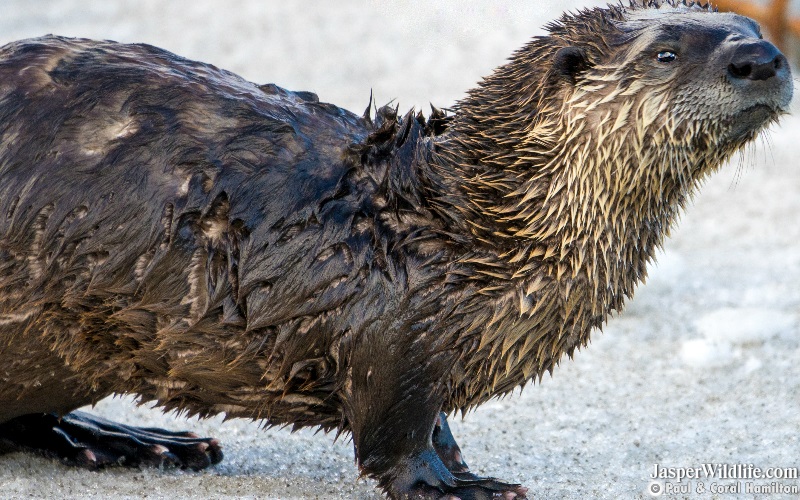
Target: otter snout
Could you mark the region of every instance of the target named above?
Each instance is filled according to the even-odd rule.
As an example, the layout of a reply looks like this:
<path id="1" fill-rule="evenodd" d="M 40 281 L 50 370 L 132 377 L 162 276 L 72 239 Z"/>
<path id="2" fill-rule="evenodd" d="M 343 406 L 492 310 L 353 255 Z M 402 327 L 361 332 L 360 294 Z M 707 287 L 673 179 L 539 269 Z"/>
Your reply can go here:
<path id="1" fill-rule="evenodd" d="M 728 69 L 729 74 L 733 79 L 766 80 L 777 76 L 782 72 L 788 75 L 788 62 L 785 56 L 771 43 L 764 39 L 740 44 L 734 49 Z"/>
<path id="2" fill-rule="evenodd" d="M 743 99 L 742 104 L 745 109 L 754 106 L 765 106 L 776 112 L 786 111 L 792 98 L 793 91 L 792 78 L 788 60 L 775 45 L 763 39 L 748 38 L 729 44 L 723 53 L 721 62 L 727 65 L 727 79 L 740 92 Z"/>

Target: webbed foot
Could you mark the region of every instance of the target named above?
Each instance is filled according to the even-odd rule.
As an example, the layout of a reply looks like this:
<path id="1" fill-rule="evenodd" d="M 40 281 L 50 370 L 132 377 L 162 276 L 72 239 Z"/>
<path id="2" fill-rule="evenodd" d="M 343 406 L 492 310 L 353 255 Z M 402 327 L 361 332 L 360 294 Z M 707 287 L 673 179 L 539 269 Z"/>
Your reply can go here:
<path id="1" fill-rule="evenodd" d="M 527 489 L 519 485 L 500 482 L 493 478 L 484 478 L 471 473 L 458 445 L 453 436 L 448 424 L 446 414 L 441 412 L 435 422 L 432 438 L 433 446 L 445 466 L 457 480 L 464 482 L 471 481 L 479 483 L 472 486 L 465 486 L 466 489 L 479 487 L 499 494 L 498 498 L 525 498 Z M 452 493 L 450 498 L 461 498 L 462 500 L 472 498 L 484 498 L 477 493 L 466 491 L 461 496 Z"/>
<path id="2" fill-rule="evenodd" d="M 526 498 L 527 489 L 518 484 L 505 483 L 492 478 L 479 477 L 469 472 L 451 473 L 434 449 L 424 451 L 418 455 L 407 460 L 400 471 L 395 472 L 392 485 L 389 489 L 390 496 L 397 499 L 452 500 L 485 500 L 498 499 L 509 500 L 514 499 L 521 500 Z"/>
<path id="3" fill-rule="evenodd" d="M 221 461 L 223 457 L 219 441 L 209 438 L 201 438 L 192 433 L 167 431 L 162 429 L 133 427 L 112 422 L 103 418 L 76 411 L 60 417 L 52 414 L 34 414 L 24 415 L 0 424 L 0 451 L 32 451 L 49 457 L 56 458 L 67 464 L 93 469 L 109 466 L 174 466 L 199 470 Z"/>

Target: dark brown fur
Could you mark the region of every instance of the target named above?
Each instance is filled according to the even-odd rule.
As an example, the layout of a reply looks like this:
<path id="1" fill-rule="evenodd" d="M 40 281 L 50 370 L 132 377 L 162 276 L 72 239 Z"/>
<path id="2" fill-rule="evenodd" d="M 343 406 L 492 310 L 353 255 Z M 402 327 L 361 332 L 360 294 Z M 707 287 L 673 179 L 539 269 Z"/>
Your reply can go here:
<path id="1" fill-rule="evenodd" d="M 757 28 L 747 19 L 696 7 L 666 6 L 661 17 L 654 8 L 597 9 L 563 17 L 472 91 L 448 117 L 438 111 L 428 122 L 412 113 L 400 118 L 384 107 L 374 121 L 318 101 L 314 95 L 255 85 L 208 65 L 192 62 L 152 47 L 50 37 L 11 44 L 0 50 L 0 381 L 0 423 L 32 413 L 69 411 L 114 393 L 132 393 L 161 407 L 204 416 L 218 414 L 352 433 L 360 466 L 392 496 L 454 494 L 479 498 L 499 490 L 524 495 L 524 489 L 474 477 L 445 456 L 453 439 L 437 443 L 439 411 L 465 410 L 541 376 L 588 339 L 646 276 L 646 266 L 700 181 L 784 111 L 792 94 L 787 68 L 766 83 L 708 78 L 734 44 L 731 32 L 755 39 Z M 652 62 L 664 32 L 689 33 L 670 42 L 685 53 L 672 69 Z"/>

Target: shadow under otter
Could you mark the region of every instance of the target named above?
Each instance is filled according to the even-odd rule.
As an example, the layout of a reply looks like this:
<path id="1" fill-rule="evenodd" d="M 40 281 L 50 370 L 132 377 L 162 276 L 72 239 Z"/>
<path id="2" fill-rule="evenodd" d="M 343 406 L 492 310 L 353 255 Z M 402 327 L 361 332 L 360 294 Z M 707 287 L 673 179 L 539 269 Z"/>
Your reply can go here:
<path id="1" fill-rule="evenodd" d="M 373 120 L 318 101 L 314 94 L 251 84 L 228 72 L 147 46 L 51 37 L 16 42 L 0 49 L 0 451 L 32 450 L 86 467 L 169 463 L 199 469 L 222 459 L 219 442 L 191 434 L 123 426 L 74 410 L 113 393 L 131 393 L 165 408 L 203 416 L 218 414 L 263 420 L 269 425 L 313 426 L 352 434 L 359 466 L 392 497 L 524 498 L 526 488 L 471 474 L 447 425 L 446 414 L 471 408 L 539 377 L 581 346 L 646 276 L 646 266 L 700 181 L 786 111 L 793 90 L 787 61 L 748 18 L 680 4 L 592 9 L 560 18 L 460 101 L 450 116 L 436 110 L 429 119 L 383 107 Z"/>

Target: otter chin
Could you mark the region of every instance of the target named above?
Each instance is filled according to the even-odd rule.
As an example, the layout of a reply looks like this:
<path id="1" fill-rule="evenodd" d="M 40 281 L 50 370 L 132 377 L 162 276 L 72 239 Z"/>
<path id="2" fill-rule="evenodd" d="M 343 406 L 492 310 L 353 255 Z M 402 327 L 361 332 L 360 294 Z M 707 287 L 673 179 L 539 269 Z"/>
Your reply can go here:
<path id="1" fill-rule="evenodd" d="M 727 119 L 730 128 L 725 138 L 730 142 L 737 145 L 742 145 L 753 139 L 757 133 L 769 124 L 774 122 L 780 111 L 764 104 L 757 104 L 753 106 L 743 110 Z"/>
<path id="2" fill-rule="evenodd" d="M 130 394 L 164 408 L 202 417 L 220 414 L 263 421 L 266 426 L 310 427 L 352 435 L 358 467 L 392 498 L 525 498 L 525 487 L 472 473 L 447 424 L 448 418 L 540 378 L 587 341 L 644 281 L 650 261 L 701 181 L 786 112 L 793 93 L 788 61 L 750 19 L 693 3 L 650 1 L 564 14 L 473 89 L 452 110 L 400 115 L 390 106 L 360 116 L 319 100 L 315 94 L 250 83 L 234 74 L 146 45 L 46 36 L 0 47 L 0 377 L 0 451 L 31 451 L 87 468 L 170 464 L 199 470 L 223 459 L 220 442 L 193 434 L 124 426 L 75 410 L 112 394 Z"/>

